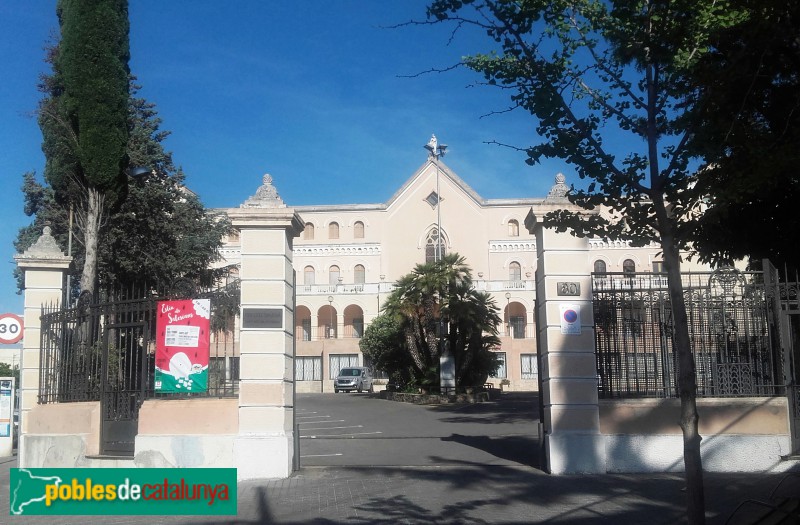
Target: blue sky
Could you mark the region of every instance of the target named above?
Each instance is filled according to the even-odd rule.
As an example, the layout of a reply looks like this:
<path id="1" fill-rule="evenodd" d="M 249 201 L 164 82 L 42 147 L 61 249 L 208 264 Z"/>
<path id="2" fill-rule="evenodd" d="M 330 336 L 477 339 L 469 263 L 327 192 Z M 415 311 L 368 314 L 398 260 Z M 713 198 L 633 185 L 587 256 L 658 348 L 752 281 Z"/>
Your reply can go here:
<path id="1" fill-rule="evenodd" d="M 424 19 L 425 0 L 247 1 L 193 1 L 134 0 L 130 3 L 132 70 L 144 87 L 140 94 L 158 106 L 164 129 L 173 131 L 166 145 L 187 175 L 187 184 L 208 207 L 236 207 L 255 192 L 264 173 L 270 173 L 284 201 L 291 205 L 384 202 L 426 159 L 425 145 L 433 132 L 450 147 L 444 161 L 484 198 L 544 197 L 559 170 L 574 182 L 574 171 L 558 161 L 534 167 L 526 166 L 523 153 L 484 143 L 490 141 L 526 146 L 536 142 L 535 121 L 519 111 L 481 118 L 508 106 L 507 94 L 488 87 L 470 87 L 479 77 L 468 70 L 406 78 L 402 76 L 456 64 L 461 56 L 491 49 L 491 42 L 481 33 L 462 33 L 448 45 L 450 30 L 443 26 L 386 28 L 411 19 Z M 5 188 L 0 194 L 0 255 L 6 264 L 0 267 L 0 312 L 21 312 L 22 304 L 13 279 L 13 240 L 19 227 L 31 221 L 24 214 L 20 188 L 25 171 L 43 172 L 42 138 L 32 113 L 40 96 L 36 89 L 37 78 L 45 70 L 43 47 L 58 31 L 54 0 L 0 3 L 0 171 Z"/>

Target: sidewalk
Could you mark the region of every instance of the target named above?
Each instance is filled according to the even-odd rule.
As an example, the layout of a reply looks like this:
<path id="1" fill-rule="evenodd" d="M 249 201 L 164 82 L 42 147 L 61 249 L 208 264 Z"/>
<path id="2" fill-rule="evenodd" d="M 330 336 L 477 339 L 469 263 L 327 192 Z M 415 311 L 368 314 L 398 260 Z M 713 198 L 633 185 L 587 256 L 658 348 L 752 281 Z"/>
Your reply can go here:
<path id="1" fill-rule="evenodd" d="M 682 474 L 551 476 L 531 468 L 502 466 L 490 467 L 473 464 L 437 467 L 307 468 L 284 480 L 239 483 L 238 517 L 170 517 L 158 518 L 143 516 L 65 517 L 17 517 L 8 515 L 9 469 L 16 466 L 16 458 L 0 459 L 0 523 L 49 525 L 101 523 L 108 524 L 190 524 L 213 523 L 254 524 L 355 523 L 364 524 L 427 523 L 460 523 L 479 524 L 520 523 L 585 524 L 591 523 L 664 525 L 682 522 L 685 506 Z M 705 474 L 707 519 L 709 524 L 721 524 L 741 501 L 748 498 L 764 498 L 784 474 Z"/>

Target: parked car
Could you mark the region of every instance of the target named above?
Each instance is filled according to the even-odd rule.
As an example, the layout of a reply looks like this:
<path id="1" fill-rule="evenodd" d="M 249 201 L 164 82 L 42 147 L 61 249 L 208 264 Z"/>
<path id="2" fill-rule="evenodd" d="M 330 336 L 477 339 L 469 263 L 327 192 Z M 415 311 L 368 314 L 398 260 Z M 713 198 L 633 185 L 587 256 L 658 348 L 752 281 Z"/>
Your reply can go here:
<path id="1" fill-rule="evenodd" d="M 364 391 L 373 392 L 373 379 L 371 369 L 364 367 L 348 367 L 341 369 L 338 376 L 334 382 L 334 392 L 337 393 L 340 391 L 355 391 L 360 392 Z"/>

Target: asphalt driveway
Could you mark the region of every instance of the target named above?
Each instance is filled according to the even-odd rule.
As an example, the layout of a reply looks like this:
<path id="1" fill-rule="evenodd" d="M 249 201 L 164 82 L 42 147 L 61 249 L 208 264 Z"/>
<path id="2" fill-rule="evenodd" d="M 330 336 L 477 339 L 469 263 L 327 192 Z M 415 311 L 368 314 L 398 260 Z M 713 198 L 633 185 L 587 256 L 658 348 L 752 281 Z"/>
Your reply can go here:
<path id="1" fill-rule="evenodd" d="M 299 430 L 301 466 L 433 466 L 469 464 L 499 466 L 538 466 L 538 402 L 535 394 L 505 394 L 497 401 L 476 404 L 444 405 L 417 405 L 380 399 L 377 394 L 297 394 L 297 421 Z"/>

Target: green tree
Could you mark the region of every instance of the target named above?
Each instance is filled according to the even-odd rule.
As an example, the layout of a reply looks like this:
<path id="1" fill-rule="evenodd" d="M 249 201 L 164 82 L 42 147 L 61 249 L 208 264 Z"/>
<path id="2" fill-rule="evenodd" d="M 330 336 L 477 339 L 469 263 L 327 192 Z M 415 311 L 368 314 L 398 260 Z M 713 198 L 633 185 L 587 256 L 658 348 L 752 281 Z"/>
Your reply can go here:
<path id="1" fill-rule="evenodd" d="M 98 281 L 103 284 L 129 286 L 138 283 L 167 287 L 177 278 L 186 277 L 203 286 L 212 285 L 227 272 L 227 268 L 209 269 L 219 256 L 223 236 L 230 232 L 230 224 L 226 217 L 209 214 L 195 194 L 184 187 L 184 174 L 173 165 L 172 154 L 164 149 L 163 142 L 170 133 L 161 129 L 161 120 L 154 104 L 136 96 L 140 88 L 132 77 L 131 82 L 128 121 L 129 130 L 128 155 L 133 165 L 150 167 L 151 176 L 131 184 L 125 201 L 109 215 L 106 226 L 101 233 L 98 272 Z M 66 252 L 69 227 L 68 210 L 57 200 L 53 189 L 36 181 L 34 174 L 29 173 L 24 176 L 25 213 L 34 218 L 31 224 L 20 229 L 15 244 L 18 253 L 24 251 L 40 236 L 44 225 L 49 224 L 57 240 Z M 74 242 L 72 254 L 76 261 L 71 269 L 75 284 L 81 280 L 85 250 L 82 243 Z M 17 270 L 18 288 L 23 289 L 22 275 Z"/>
<path id="2" fill-rule="evenodd" d="M 694 245 L 704 258 L 710 260 L 727 260 L 748 257 L 755 259 L 768 258 L 779 265 L 797 266 L 800 262 L 800 244 L 785 241 L 796 237 L 800 227 L 800 217 L 795 211 L 795 204 L 800 198 L 800 70 L 800 3 L 774 0 L 733 0 L 734 5 L 748 13 L 747 19 L 734 27 L 724 29 L 714 36 L 712 49 L 701 57 L 694 69 L 693 81 L 702 95 L 702 102 L 697 104 L 692 124 L 695 128 L 690 145 L 707 162 L 697 189 L 706 196 L 708 208 L 701 218 Z"/>
<path id="3" fill-rule="evenodd" d="M 510 93 L 513 108 L 528 112 L 535 118 L 541 142 L 525 148 L 532 166 L 544 158 L 562 158 L 574 166 L 580 178 L 590 180 L 586 189 L 572 190 L 569 201 L 587 210 L 604 207 L 608 215 L 562 209 L 545 216 L 545 224 L 581 236 L 630 239 L 637 245 L 655 242 L 661 246 L 668 278 L 678 360 L 685 470 L 688 497 L 687 512 L 689 523 L 704 523 L 704 495 L 694 371 L 680 271 L 680 250 L 689 247 L 698 211 L 697 195 L 692 188 L 697 179 L 691 167 L 692 156 L 686 122 L 699 98 L 688 82 L 693 67 L 709 50 L 712 35 L 739 22 L 744 16 L 726 0 L 650 0 L 628 1 L 575 0 L 434 0 L 428 8 L 428 24 L 454 22 L 457 28 L 471 25 L 485 32 L 497 46 L 499 51 L 465 57 L 462 63 L 483 75 L 486 84 L 498 86 Z"/>
<path id="4" fill-rule="evenodd" d="M 224 214 L 213 214 L 206 210 L 196 195 L 184 186 L 185 177 L 182 171 L 174 166 L 171 152 L 164 151 L 163 142 L 171 133 L 160 128 L 162 122 L 154 104 L 135 96 L 139 89 L 133 78 L 129 108 L 129 130 L 128 154 L 132 165 L 144 166 L 151 170 L 151 175 L 129 185 L 126 199 L 110 217 L 102 243 L 104 249 L 100 252 L 99 271 L 102 282 L 125 284 L 144 282 L 167 286 L 178 278 L 189 278 L 201 286 L 212 286 L 228 269 L 211 270 L 212 263 L 218 260 L 223 236 L 231 231 L 230 222 Z"/>
<path id="5" fill-rule="evenodd" d="M 401 319 L 389 314 L 384 313 L 375 318 L 364 331 L 364 335 L 359 342 L 360 349 L 376 369 L 384 371 L 388 374 L 391 383 L 402 387 L 408 385 L 413 377 L 413 362 L 405 343 L 405 338 Z"/>
<path id="6" fill-rule="evenodd" d="M 14 364 L 13 369 L 10 364 L 4 362 L 0 362 L 0 377 L 15 377 L 15 382 L 16 388 L 19 389 L 20 373 L 19 366 Z"/>
<path id="7" fill-rule="evenodd" d="M 45 178 L 53 189 L 57 201 L 75 210 L 76 223 L 84 248 L 84 255 L 80 286 L 82 290 L 93 291 L 97 282 L 98 250 L 100 231 L 108 211 L 117 205 L 125 193 L 126 183 L 128 128 L 127 112 L 129 99 L 128 82 L 129 41 L 128 5 L 126 0 L 58 0 L 57 9 L 61 33 L 61 42 L 50 49 L 50 61 L 53 65 L 53 75 L 44 81 L 48 96 L 40 103 L 39 120 L 43 135 L 43 148 L 46 158 Z"/>
<path id="8" fill-rule="evenodd" d="M 474 290 L 470 270 L 462 256 L 452 253 L 435 262 L 417 265 L 413 271 L 399 279 L 394 290 L 384 305 L 385 314 L 400 319 L 406 348 L 411 358 L 414 380 L 422 386 L 439 385 L 439 361 L 444 349 L 449 349 L 456 363 L 456 386 L 471 386 L 485 382 L 486 377 L 498 367 L 497 357 L 489 350 L 501 345 L 496 331 L 500 321 L 497 308 L 493 300 L 488 294 Z"/>

